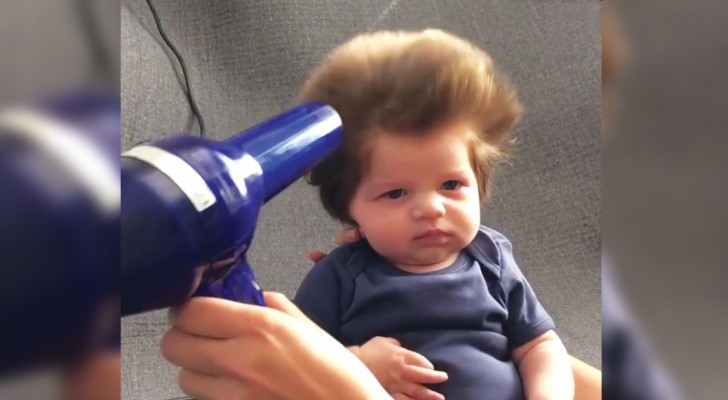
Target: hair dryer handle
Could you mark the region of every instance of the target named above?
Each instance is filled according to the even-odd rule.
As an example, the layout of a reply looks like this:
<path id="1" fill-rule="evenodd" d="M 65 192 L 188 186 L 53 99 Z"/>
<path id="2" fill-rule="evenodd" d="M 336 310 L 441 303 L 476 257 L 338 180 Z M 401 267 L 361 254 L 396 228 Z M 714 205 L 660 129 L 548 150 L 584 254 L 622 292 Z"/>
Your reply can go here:
<path id="1" fill-rule="evenodd" d="M 244 256 L 234 264 L 223 277 L 207 285 L 195 294 L 197 296 L 205 296 L 216 297 L 238 302 L 263 306 L 267 305 L 266 304 L 263 297 L 262 291 L 255 279 L 253 272 Z"/>

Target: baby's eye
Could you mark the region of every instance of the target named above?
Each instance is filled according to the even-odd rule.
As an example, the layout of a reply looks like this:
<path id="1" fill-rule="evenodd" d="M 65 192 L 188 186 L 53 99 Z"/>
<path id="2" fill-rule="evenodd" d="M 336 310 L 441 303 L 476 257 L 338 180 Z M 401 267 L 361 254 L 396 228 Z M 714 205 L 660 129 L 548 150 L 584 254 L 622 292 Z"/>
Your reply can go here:
<path id="1" fill-rule="evenodd" d="M 394 199 L 396 199 L 404 195 L 404 190 L 402 189 L 397 189 L 388 192 L 383 195 L 387 197 L 387 198 Z"/>
<path id="2" fill-rule="evenodd" d="M 454 180 L 450 180 L 443 183 L 443 188 L 447 190 L 453 190 L 457 189 L 460 185 L 458 181 Z"/>

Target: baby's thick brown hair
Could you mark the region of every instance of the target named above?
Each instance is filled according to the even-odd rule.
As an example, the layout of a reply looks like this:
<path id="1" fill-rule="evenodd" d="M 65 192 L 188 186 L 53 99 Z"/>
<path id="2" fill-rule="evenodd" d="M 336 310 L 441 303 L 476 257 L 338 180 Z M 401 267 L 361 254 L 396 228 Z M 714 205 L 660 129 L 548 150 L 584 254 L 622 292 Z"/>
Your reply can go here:
<path id="1" fill-rule="evenodd" d="M 365 171 L 366 159 L 363 151 L 365 143 L 379 134 L 427 135 L 449 124 L 465 122 L 478 134 L 470 139 L 470 160 L 477 178 L 481 201 L 487 198 L 489 191 L 489 180 L 494 163 L 507 153 L 510 133 L 522 112 L 515 89 L 497 70 L 487 53 L 465 40 L 443 31 L 429 29 L 420 32 L 390 31 L 362 34 L 335 49 L 312 73 L 297 97 L 296 102 L 320 101 L 333 107 L 341 116 L 344 128 L 344 142 L 341 148 L 321 163 L 309 174 L 308 182 L 319 187 L 321 200 L 326 210 L 334 217 L 345 223 L 356 225 L 349 213 L 349 204 Z"/>

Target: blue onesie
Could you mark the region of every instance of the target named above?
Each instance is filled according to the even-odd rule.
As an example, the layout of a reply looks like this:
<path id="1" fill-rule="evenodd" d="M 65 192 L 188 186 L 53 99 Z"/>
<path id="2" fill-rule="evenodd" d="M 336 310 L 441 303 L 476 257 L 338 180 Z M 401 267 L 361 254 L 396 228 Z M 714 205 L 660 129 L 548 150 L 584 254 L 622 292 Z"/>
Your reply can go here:
<path id="1" fill-rule="evenodd" d="M 313 321 L 346 346 L 361 345 L 376 336 L 394 337 L 406 348 L 421 354 L 434 364 L 436 370 L 446 371 L 449 378 L 445 383 L 427 386 L 445 395 L 446 399 L 465 400 L 500 399 L 524 399 L 520 376 L 510 354 L 513 349 L 554 328 L 553 321 L 543 308 L 513 258 L 511 243 L 501 234 L 489 228 L 481 226 L 474 240 L 451 266 L 431 273 L 415 274 L 400 270 L 380 256 L 364 241 L 338 247 L 313 267 L 298 290 L 294 301 Z"/>

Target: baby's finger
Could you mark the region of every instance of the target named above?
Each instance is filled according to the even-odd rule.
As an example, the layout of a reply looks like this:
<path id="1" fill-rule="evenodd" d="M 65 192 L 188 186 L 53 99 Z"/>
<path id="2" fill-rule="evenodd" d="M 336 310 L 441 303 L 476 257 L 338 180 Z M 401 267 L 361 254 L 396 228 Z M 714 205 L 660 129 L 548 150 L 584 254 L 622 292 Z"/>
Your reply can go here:
<path id="1" fill-rule="evenodd" d="M 408 350 L 404 355 L 404 360 L 406 364 L 423 367 L 423 368 L 434 369 L 434 365 L 422 355 L 418 353 Z"/>
<path id="2" fill-rule="evenodd" d="M 402 372 L 402 378 L 407 381 L 417 383 L 442 383 L 448 379 L 447 373 L 443 372 L 411 365 L 406 365 Z"/>
<path id="3" fill-rule="evenodd" d="M 411 397 L 405 394 L 401 393 L 394 393 L 392 396 L 394 400 L 416 400 Z"/>
<path id="4" fill-rule="evenodd" d="M 446 398 L 441 394 L 436 392 L 429 389 L 424 386 L 418 384 L 406 382 L 402 386 L 398 391 L 414 399 L 421 400 L 443 400 Z"/>
<path id="5" fill-rule="evenodd" d="M 401 343 L 396 339 L 391 337 L 381 337 L 383 340 L 395 346 L 400 347 L 401 347 Z"/>

